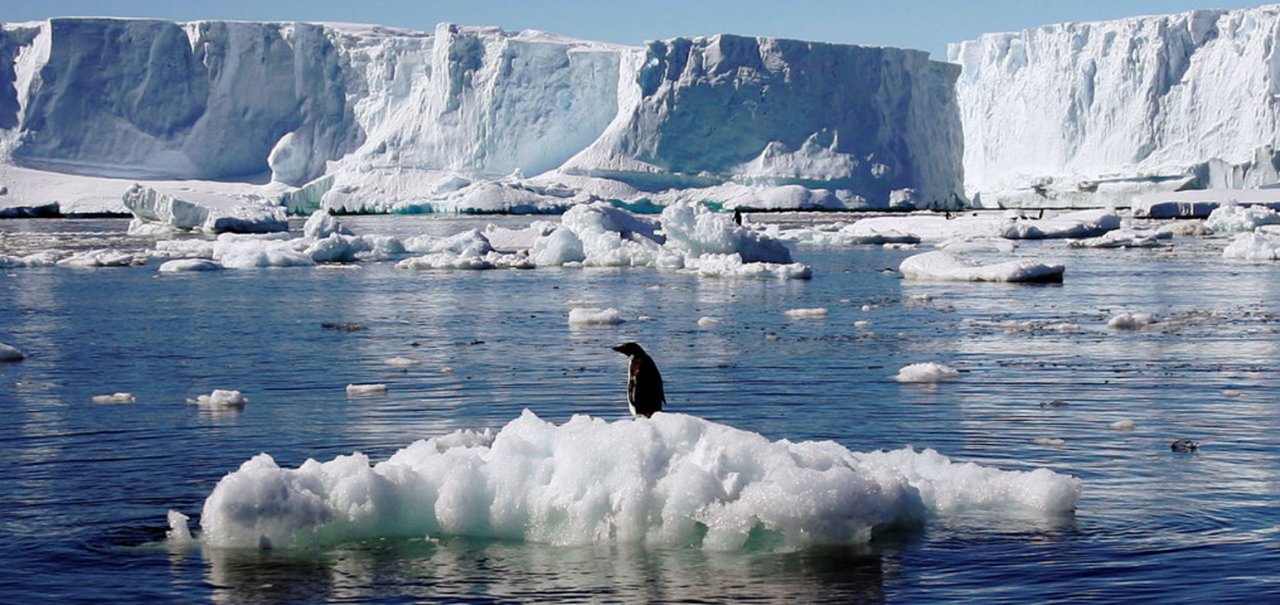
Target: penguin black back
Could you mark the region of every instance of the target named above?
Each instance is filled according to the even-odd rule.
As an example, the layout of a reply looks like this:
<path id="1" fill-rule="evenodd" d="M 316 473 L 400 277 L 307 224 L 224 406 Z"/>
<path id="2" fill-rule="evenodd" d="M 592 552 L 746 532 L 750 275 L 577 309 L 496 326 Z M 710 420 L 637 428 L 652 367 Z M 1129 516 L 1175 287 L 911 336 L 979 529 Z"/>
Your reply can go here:
<path id="1" fill-rule="evenodd" d="M 649 417 L 655 412 L 660 411 L 665 403 L 665 396 L 661 375 L 653 359 L 636 342 L 629 342 L 613 347 L 613 349 L 630 357 L 627 392 L 629 407 L 633 415 Z"/>

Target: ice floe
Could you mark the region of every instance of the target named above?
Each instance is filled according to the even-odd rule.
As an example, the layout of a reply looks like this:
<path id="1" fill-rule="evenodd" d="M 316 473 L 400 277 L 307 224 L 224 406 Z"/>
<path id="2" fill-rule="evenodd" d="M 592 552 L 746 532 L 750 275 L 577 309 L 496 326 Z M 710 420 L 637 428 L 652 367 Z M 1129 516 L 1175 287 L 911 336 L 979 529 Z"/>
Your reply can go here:
<path id="1" fill-rule="evenodd" d="M 616 325 L 625 322 L 619 310 L 612 308 L 600 309 L 598 308 L 581 307 L 571 309 L 568 316 L 568 322 L 572 325 Z"/>
<path id="2" fill-rule="evenodd" d="M 1001 282 L 1061 282 L 1065 269 L 1064 265 L 1045 263 L 1028 259 L 1013 260 L 986 265 L 981 264 L 976 261 L 963 258 L 946 251 L 932 251 L 909 257 L 900 264 L 899 269 L 906 279 L 934 281 Z"/>
<path id="3" fill-rule="evenodd" d="M 194 399 L 188 399 L 188 403 L 195 404 L 204 407 L 208 407 L 214 409 L 239 409 L 244 407 L 249 401 L 247 397 L 237 390 L 228 390 L 216 389 L 209 394 L 203 394 L 199 395 Z"/>
<path id="4" fill-rule="evenodd" d="M 933 362 L 925 362 L 903 366 L 895 376 L 894 380 L 905 383 L 932 383 L 959 378 L 959 371 L 949 366 Z"/>
<path id="5" fill-rule="evenodd" d="M 830 314 L 827 308 L 817 307 L 819 308 L 803 308 L 787 309 L 784 313 L 788 318 L 793 319 L 824 318 Z"/>
<path id="6" fill-rule="evenodd" d="M 373 384 L 347 384 L 345 391 L 348 397 L 381 395 L 386 393 L 389 385 L 381 383 Z"/>
<path id="7" fill-rule="evenodd" d="M 17 348 L 4 343 L 0 343 L 0 362 L 15 362 L 25 360 L 25 355 Z"/>
<path id="8" fill-rule="evenodd" d="M 1011 471 L 953 461 L 935 451 L 910 449 L 857 453 L 834 442 L 771 441 L 762 435 L 682 414 L 657 414 L 652 418 L 610 422 L 582 415 L 556 426 L 527 411 L 496 433 L 461 431 L 411 444 L 376 466 L 360 452 L 323 462 L 308 460 L 296 469 L 280 467 L 269 454 L 258 454 L 221 479 L 204 502 L 199 540 L 211 546 L 265 548 L 332 544 L 387 537 L 472 536 L 555 544 L 633 543 L 721 550 L 782 550 L 829 543 L 867 543 L 880 529 L 963 512 L 993 515 L 1057 515 L 1073 511 L 1082 489 L 1081 480 L 1044 469 Z"/>
<path id="9" fill-rule="evenodd" d="M 99 404 L 119 404 L 136 403 L 136 398 L 133 394 L 126 392 L 118 392 L 113 394 L 93 396 L 91 402 Z"/>
<path id="10" fill-rule="evenodd" d="M 164 273 L 185 272 L 200 272 L 221 270 L 225 268 L 219 263 L 209 259 L 197 258 L 185 258 L 183 259 L 175 259 L 167 261 L 161 264 L 157 271 Z"/>
<path id="11" fill-rule="evenodd" d="M 1138 330 L 1151 325 L 1155 320 L 1153 316 L 1149 313 L 1137 312 L 1121 312 L 1114 316 L 1108 321 L 1107 326 L 1112 329 L 1117 330 Z"/>
<path id="12" fill-rule="evenodd" d="M 1217 233 L 1242 232 L 1252 231 L 1261 226 L 1265 225 L 1280 224 L 1280 212 L 1264 206 L 1242 206 L 1235 203 L 1227 203 L 1213 210 L 1204 222 L 1205 226 Z"/>
<path id="13" fill-rule="evenodd" d="M 1239 233 L 1225 248 L 1223 252 L 1223 258 L 1256 261 L 1267 261 L 1280 260 L 1280 235 L 1261 231 Z"/>

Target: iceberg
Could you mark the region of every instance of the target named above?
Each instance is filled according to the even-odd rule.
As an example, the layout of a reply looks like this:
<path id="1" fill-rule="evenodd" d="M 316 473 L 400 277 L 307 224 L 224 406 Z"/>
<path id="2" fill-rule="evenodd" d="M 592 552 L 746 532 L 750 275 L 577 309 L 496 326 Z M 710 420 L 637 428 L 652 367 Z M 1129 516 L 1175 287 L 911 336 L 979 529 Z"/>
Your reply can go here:
<path id="1" fill-rule="evenodd" d="M 1258 187 L 1279 181 L 1280 156 L 1275 145 L 1280 132 L 1280 107 L 1273 101 L 1280 88 L 1273 47 L 1280 28 L 1280 8 L 1275 5 L 1236 10 L 1208 10 L 1098 22 L 1049 25 L 1016 32 L 990 34 L 948 46 L 948 59 L 963 66 L 956 90 L 963 123 L 965 188 L 975 204 L 985 207 L 1037 206 L 1041 207 L 1102 206 L 1108 201 L 1127 206 L 1133 196 L 1193 189 Z"/>
<path id="2" fill-rule="evenodd" d="M 563 545 L 632 543 L 717 550 L 787 550 L 832 543 L 862 544 L 890 526 L 916 524 L 930 517 L 967 513 L 1055 516 L 1073 512 L 1082 489 L 1081 480 L 1045 469 L 1009 471 L 953 461 L 932 450 L 853 452 L 834 442 L 771 441 L 761 435 L 687 415 L 659 413 L 650 418 L 611 421 L 579 415 L 558 426 L 527 411 L 495 433 L 465 430 L 413 443 L 376 465 L 364 454 L 354 453 L 323 462 L 310 459 L 297 468 L 281 468 L 269 454 L 258 454 L 221 479 L 204 502 L 197 539 L 210 546 L 261 548 L 306 547 L 380 538 L 439 536 L 470 536 Z"/>
<path id="3" fill-rule="evenodd" d="M 39 22 L 4 24 L 0 44 L 0 91 L 0 160 L 10 194 L 0 196 L 0 209 L 60 203 L 62 211 L 124 211 L 120 199 L 135 181 L 159 190 L 198 180 L 200 189 L 229 196 L 257 195 L 296 214 L 319 209 L 389 212 L 560 212 L 573 205 L 603 199 L 665 204 L 712 199 L 732 206 L 837 208 L 954 206 L 962 201 L 961 124 L 954 88 L 959 69 L 918 51 L 724 35 L 655 41 L 639 47 L 572 39 L 532 30 L 515 32 L 443 23 L 426 32 L 375 26 L 97 18 L 57 18 Z"/>
<path id="4" fill-rule="evenodd" d="M 260 196 L 201 192 L 186 187 L 181 191 L 163 192 L 140 184 L 136 184 L 123 194 L 123 202 L 138 222 L 157 223 L 180 230 L 214 233 L 260 233 L 287 231 L 288 227 L 285 208 Z"/>

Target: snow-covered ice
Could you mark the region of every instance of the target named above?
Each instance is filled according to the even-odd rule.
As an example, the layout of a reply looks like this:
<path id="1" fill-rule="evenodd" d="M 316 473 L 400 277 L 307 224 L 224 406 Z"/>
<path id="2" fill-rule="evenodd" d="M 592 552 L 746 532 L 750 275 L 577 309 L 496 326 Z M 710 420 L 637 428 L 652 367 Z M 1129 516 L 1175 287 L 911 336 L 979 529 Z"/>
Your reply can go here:
<path id="1" fill-rule="evenodd" d="M 1064 265 L 1047 263 L 1026 259 L 1008 261 L 986 265 L 981 264 L 974 260 L 962 258 L 946 251 L 931 251 L 904 259 L 898 268 L 907 279 L 934 281 L 1005 282 L 1061 282 L 1065 269 Z"/>
<path id="2" fill-rule="evenodd" d="M 927 517 L 979 511 L 989 515 L 1061 514 L 1074 510 L 1082 488 L 1081 480 L 1047 470 L 1009 471 L 953 461 L 935 451 L 906 449 L 858 453 L 831 442 L 771 441 L 761 435 L 683 414 L 658 413 L 651 419 L 604 420 L 580 415 L 558 426 L 526 412 L 496 433 L 461 431 L 411 444 L 377 465 L 360 452 L 323 462 L 308 460 L 296 469 L 282 468 L 267 453 L 255 456 L 221 479 L 203 504 L 198 539 L 209 546 L 258 548 L 321 545 L 398 536 L 474 536 L 563 545 L 603 543 L 635 543 L 714 550 L 791 549 L 826 543 L 866 543 L 880 530 L 895 524 L 919 523 Z"/>
<path id="3" fill-rule="evenodd" d="M 787 309 L 784 313 L 789 319 L 800 319 L 821 318 L 829 316 L 829 309 L 821 307 L 813 308 L 801 308 Z"/>
<path id="4" fill-rule="evenodd" d="M 1243 232 L 1252 231 L 1261 226 L 1265 225 L 1280 224 L 1280 212 L 1263 206 L 1242 206 L 1235 203 L 1227 203 L 1213 210 L 1205 220 L 1204 225 L 1216 233 Z"/>
<path id="5" fill-rule="evenodd" d="M 364 396 L 381 395 L 386 393 L 388 389 L 388 385 L 383 383 L 375 383 L 373 384 L 348 384 L 345 389 L 347 396 L 352 397 Z"/>
<path id="6" fill-rule="evenodd" d="M 209 394 L 203 394 L 199 395 L 194 399 L 188 399 L 188 402 L 193 404 L 214 409 L 236 409 L 243 408 L 249 401 L 247 397 L 237 390 L 231 390 L 215 389 Z"/>
<path id="7" fill-rule="evenodd" d="M 1280 234 L 1257 231 L 1237 234 L 1233 240 L 1223 249 L 1223 258 L 1254 261 L 1267 261 L 1280 260 Z"/>
<path id="8" fill-rule="evenodd" d="M 184 259 L 175 259 L 164 262 L 159 266 L 158 271 L 164 273 L 187 272 L 201 272 L 222 270 L 224 266 L 210 259 L 194 258 L 186 258 Z"/>
<path id="9" fill-rule="evenodd" d="M 905 383 L 932 383 L 959 378 L 959 372 L 955 368 L 934 362 L 924 362 L 905 366 L 894 376 L 894 380 Z"/>
<path id="10" fill-rule="evenodd" d="M 99 404 L 119 404 L 136 403 L 136 398 L 133 394 L 126 392 L 118 392 L 113 394 L 93 396 L 91 402 Z"/>
<path id="11" fill-rule="evenodd" d="M 1149 313 L 1139 312 L 1121 312 L 1110 318 L 1107 324 L 1108 327 L 1115 330 L 1138 330 L 1151 325 L 1155 320 L 1153 316 Z"/>

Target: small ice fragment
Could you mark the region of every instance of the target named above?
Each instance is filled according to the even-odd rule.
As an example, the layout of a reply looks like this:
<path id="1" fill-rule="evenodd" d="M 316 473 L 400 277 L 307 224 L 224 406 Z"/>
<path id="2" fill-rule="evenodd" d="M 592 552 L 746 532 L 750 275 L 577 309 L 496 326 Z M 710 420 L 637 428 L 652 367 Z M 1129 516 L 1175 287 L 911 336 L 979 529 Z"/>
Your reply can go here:
<path id="1" fill-rule="evenodd" d="M 778 334 L 771 332 L 767 332 L 764 336 L 766 340 L 773 341 L 777 341 L 781 338 Z"/>
<path id="2" fill-rule="evenodd" d="M 818 307 L 820 308 L 799 308 L 786 310 L 785 314 L 788 318 L 793 319 L 819 318 L 829 316 L 829 309 Z"/>
<path id="3" fill-rule="evenodd" d="M 417 365 L 421 362 L 413 359 L 397 356 L 399 357 L 394 357 L 384 360 L 384 363 L 389 366 L 396 367 L 407 367 Z"/>
<path id="4" fill-rule="evenodd" d="M 346 388 L 346 394 L 349 396 L 363 396 L 383 394 L 387 393 L 388 385 L 380 383 L 378 384 L 349 384 Z"/>
<path id="5" fill-rule="evenodd" d="M 190 517 L 175 510 L 168 510 L 167 515 L 169 529 L 166 533 L 167 539 L 174 542 L 190 542 L 192 539 L 188 523 Z"/>
<path id="6" fill-rule="evenodd" d="M 570 325 L 616 325 L 624 322 L 619 311 L 613 308 L 602 309 L 594 308 L 574 308 L 570 310 L 568 321 Z"/>
<path id="7" fill-rule="evenodd" d="M 442 373 L 449 374 L 454 372 L 454 368 L 450 366 L 444 366 L 438 369 Z"/>
<path id="8" fill-rule="evenodd" d="M 697 322 L 698 327 L 704 329 L 710 329 L 716 327 L 721 321 L 720 319 L 707 316 L 700 317 Z"/>
<path id="9" fill-rule="evenodd" d="M 239 390 L 229 390 L 215 389 L 210 395 L 200 395 L 194 400 L 188 398 L 188 402 L 198 405 L 217 409 L 242 408 L 248 403 L 248 399 Z"/>
<path id="10" fill-rule="evenodd" d="M 861 329 L 868 327 L 870 322 L 866 320 L 859 320 L 854 322 L 854 326 Z"/>
<path id="11" fill-rule="evenodd" d="M 1153 318 L 1151 314 L 1147 313 L 1136 313 L 1122 312 L 1111 318 L 1107 324 L 1109 328 L 1117 330 L 1137 330 L 1149 325 L 1153 322 Z"/>
<path id="12" fill-rule="evenodd" d="M 158 271 L 164 273 L 217 271 L 225 268 L 219 263 L 210 259 L 194 258 L 178 259 L 167 261 L 160 266 Z"/>
<path id="13" fill-rule="evenodd" d="M 911 300 L 914 302 L 924 304 L 922 303 L 927 303 L 933 300 L 933 296 L 927 293 L 920 294 L 912 295 Z"/>
<path id="14" fill-rule="evenodd" d="M 873 310 L 873 306 L 869 304 L 865 304 L 861 306 L 861 311 L 866 312 Z"/>
<path id="15" fill-rule="evenodd" d="M 25 357 L 18 349 L 8 344 L 0 343 L 0 362 L 15 362 L 23 360 Z"/>
<path id="16" fill-rule="evenodd" d="M 1060 438 L 1037 437 L 1032 439 L 1032 443 L 1044 446 L 1063 446 L 1067 442 Z"/>
<path id="17" fill-rule="evenodd" d="M 906 383 L 930 383 L 958 378 L 959 372 L 955 369 L 945 365 L 932 362 L 927 362 L 908 365 L 900 369 L 894 380 Z"/>
<path id="18" fill-rule="evenodd" d="M 637 321 L 651 321 L 654 319 L 650 316 L 646 315 L 641 315 L 637 317 Z"/>
<path id="19" fill-rule="evenodd" d="M 1229 389 L 1221 391 L 1222 397 L 1232 398 L 1236 398 L 1240 397 L 1243 393 L 1242 391 L 1234 389 Z"/>
<path id="20" fill-rule="evenodd" d="M 1134 430 L 1136 426 L 1134 421 L 1130 420 L 1122 420 L 1111 423 L 1111 428 L 1118 431 L 1130 431 Z"/>
<path id="21" fill-rule="evenodd" d="M 119 392 L 109 395 L 100 395 L 92 397 L 92 402 L 100 404 L 118 404 L 133 403 L 137 400 L 132 394 L 125 392 Z"/>

